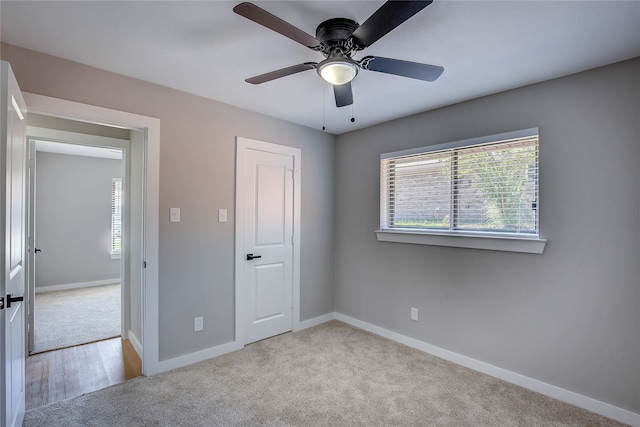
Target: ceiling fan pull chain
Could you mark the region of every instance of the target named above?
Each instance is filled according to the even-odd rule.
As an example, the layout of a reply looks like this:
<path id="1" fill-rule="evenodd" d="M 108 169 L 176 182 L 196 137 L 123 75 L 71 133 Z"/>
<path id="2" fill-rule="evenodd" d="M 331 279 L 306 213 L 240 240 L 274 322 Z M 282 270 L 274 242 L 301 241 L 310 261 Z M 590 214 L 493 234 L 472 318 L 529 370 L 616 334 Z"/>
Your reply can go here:
<path id="1" fill-rule="evenodd" d="M 355 122 L 354 109 L 354 103 L 352 103 L 351 106 L 351 122 L 353 123 Z M 355 82 L 352 82 L 352 91 L 355 92 L 355 86 L 356 86 Z"/>
<path id="2" fill-rule="evenodd" d="M 325 100 L 326 96 L 326 89 L 324 83 L 322 86 L 322 95 L 323 93 L 322 102 L 322 129 L 323 131 L 326 129 L 325 126 L 325 116 L 326 104 Z"/>

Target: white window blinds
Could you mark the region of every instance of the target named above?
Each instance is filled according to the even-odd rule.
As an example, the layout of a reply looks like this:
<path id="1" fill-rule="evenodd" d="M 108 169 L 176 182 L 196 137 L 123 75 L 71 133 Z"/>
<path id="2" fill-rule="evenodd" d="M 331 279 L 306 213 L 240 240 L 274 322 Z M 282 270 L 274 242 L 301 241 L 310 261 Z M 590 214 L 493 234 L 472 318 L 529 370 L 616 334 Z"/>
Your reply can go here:
<path id="1" fill-rule="evenodd" d="M 499 233 L 539 235 L 538 214 L 539 209 L 538 166 L 538 128 L 401 152 L 382 154 L 381 159 L 381 195 L 380 206 L 381 230 L 390 229 L 460 232 Z"/>
<path id="2" fill-rule="evenodd" d="M 111 254 L 120 254 L 121 252 L 122 217 L 121 213 L 122 209 L 122 180 L 118 178 L 112 178 L 111 203 Z"/>

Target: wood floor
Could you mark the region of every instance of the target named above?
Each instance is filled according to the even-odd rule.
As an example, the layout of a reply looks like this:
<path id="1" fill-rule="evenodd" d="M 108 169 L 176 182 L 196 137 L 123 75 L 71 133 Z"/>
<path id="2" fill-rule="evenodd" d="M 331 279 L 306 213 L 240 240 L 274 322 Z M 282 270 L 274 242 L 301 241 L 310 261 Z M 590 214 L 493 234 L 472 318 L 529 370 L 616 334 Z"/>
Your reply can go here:
<path id="1" fill-rule="evenodd" d="M 115 338 L 89 344 L 37 354 L 27 358 L 26 367 L 26 410 L 54 403 L 123 382 L 141 375 L 141 361 L 129 341 Z"/>

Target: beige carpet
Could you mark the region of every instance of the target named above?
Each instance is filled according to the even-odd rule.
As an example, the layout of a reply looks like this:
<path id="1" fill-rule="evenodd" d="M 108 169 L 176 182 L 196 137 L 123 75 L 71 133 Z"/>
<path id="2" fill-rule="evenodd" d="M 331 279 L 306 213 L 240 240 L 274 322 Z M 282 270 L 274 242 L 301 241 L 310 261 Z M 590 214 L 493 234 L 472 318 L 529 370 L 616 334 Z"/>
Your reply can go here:
<path id="1" fill-rule="evenodd" d="M 621 424 L 589 412 L 437 358 L 336 321 L 296 333 L 290 333 L 249 345 L 245 349 L 177 370 L 146 378 L 140 378 L 96 392 L 27 412 L 24 426 L 96 426 L 429 426 L 617 426 Z"/>
<path id="2" fill-rule="evenodd" d="M 37 293 L 35 297 L 34 324 L 34 353 L 63 348 L 119 336 L 121 332 L 121 303 L 120 284 L 84 288 L 41 293 Z"/>

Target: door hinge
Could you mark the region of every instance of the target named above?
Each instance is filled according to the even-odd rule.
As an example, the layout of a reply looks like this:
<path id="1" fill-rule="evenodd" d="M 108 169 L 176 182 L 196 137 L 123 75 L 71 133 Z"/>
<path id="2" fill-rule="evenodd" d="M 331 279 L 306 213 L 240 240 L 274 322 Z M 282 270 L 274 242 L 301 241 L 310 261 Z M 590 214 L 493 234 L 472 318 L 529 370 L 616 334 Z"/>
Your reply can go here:
<path id="1" fill-rule="evenodd" d="M 4 297 L 0 297 L 0 310 L 4 309 Z"/>
<path id="2" fill-rule="evenodd" d="M 143 268 L 146 268 L 147 265 L 145 264 L 147 264 L 146 261 L 143 261 Z"/>

